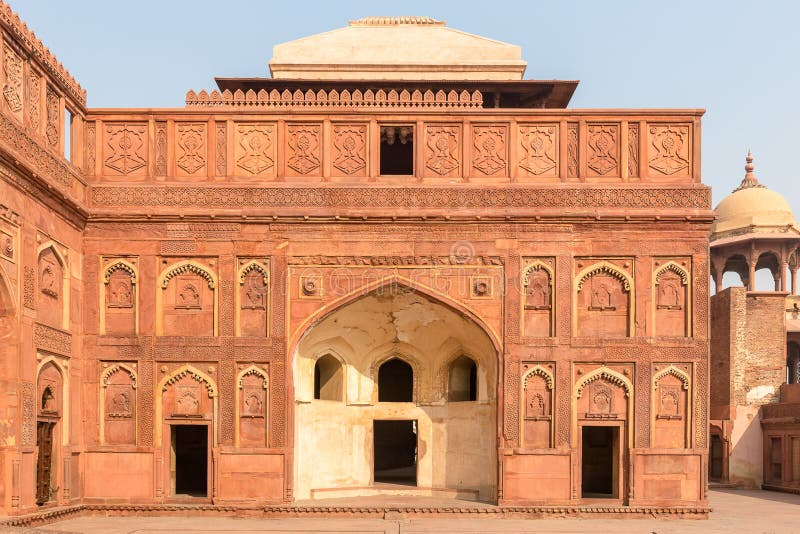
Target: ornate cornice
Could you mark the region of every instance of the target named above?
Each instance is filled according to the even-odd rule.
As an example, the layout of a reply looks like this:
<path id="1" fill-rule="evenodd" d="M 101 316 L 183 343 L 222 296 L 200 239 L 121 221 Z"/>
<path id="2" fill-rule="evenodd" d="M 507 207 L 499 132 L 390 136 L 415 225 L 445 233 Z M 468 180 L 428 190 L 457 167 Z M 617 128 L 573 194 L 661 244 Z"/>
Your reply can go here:
<path id="1" fill-rule="evenodd" d="M 71 356 L 72 338 L 70 333 L 36 322 L 34 325 L 34 332 L 33 339 L 35 348 L 60 355 L 67 356 Z"/>
<path id="2" fill-rule="evenodd" d="M 288 258 L 288 264 L 303 266 L 313 265 L 324 266 L 404 266 L 457 265 L 503 265 L 504 259 L 500 256 L 462 256 L 458 255 L 442 256 L 328 256 L 317 255 L 313 256 L 293 256 Z"/>
<path id="3" fill-rule="evenodd" d="M 47 74 L 57 81 L 62 88 L 69 94 L 72 99 L 85 108 L 86 104 L 86 92 L 70 74 L 51 52 L 36 36 L 10 7 L 6 2 L 0 2 L 0 22 L 5 28 L 26 51 L 39 62 L 42 67 L 46 70 Z"/>
<path id="4" fill-rule="evenodd" d="M 337 187 L 321 184 L 315 187 L 245 187 L 223 186 L 212 187 L 196 186 L 93 186 L 91 192 L 91 205 L 95 208 L 142 207 L 225 209 L 258 208 L 268 209 L 279 208 L 357 209 L 382 208 L 398 211 L 433 209 L 469 209 L 476 210 L 549 208 L 587 209 L 610 208 L 655 210 L 668 209 L 688 209 L 711 210 L 710 188 L 702 187 L 649 188 L 624 186 L 598 187 L 585 185 L 564 187 L 378 187 Z"/>

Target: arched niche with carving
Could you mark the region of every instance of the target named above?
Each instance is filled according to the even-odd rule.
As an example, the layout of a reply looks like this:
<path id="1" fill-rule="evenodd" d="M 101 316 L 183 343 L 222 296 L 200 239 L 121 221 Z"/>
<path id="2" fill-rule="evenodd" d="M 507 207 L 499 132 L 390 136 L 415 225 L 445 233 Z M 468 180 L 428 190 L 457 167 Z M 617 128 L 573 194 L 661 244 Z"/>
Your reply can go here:
<path id="1" fill-rule="evenodd" d="M 633 384 L 622 372 L 603 366 L 589 371 L 577 378 L 575 390 L 573 446 L 577 446 L 577 442 L 579 438 L 578 425 L 590 425 L 614 423 L 621 425 L 621 433 L 620 440 L 629 447 L 633 447 L 633 415 L 634 411 Z M 627 440 L 622 438 L 627 433 Z"/>
<path id="2" fill-rule="evenodd" d="M 268 264 L 258 260 L 250 260 L 240 266 L 238 273 L 237 304 L 236 314 L 237 318 L 237 334 L 241 336 L 268 336 L 268 322 L 270 303 L 269 293 L 270 283 Z"/>
<path id="3" fill-rule="evenodd" d="M 100 334 L 133 335 L 138 334 L 138 269 L 131 261 L 123 259 L 114 259 L 107 262 L 102 271 L 100 290 Z"/>
<path id="4" fill-rule="evenodd" d="M 253 364 L 240 371 L 237 376 L 236 387 L 237 402 L 236 400 L 237 417 L 236 440 L 237 446 L 248 447 L 268 447 L 269 389 L 269 380 L 267 372 L 262 368 Z"/>
<path id="5" fill-rule="evenodd" d="M 653 378 L 652 436 L 652 448 L 685 448 L 690 447 L 691 400 L 691 381 L 688 364 L 675 365 L 664 364 L 657 365 Z"/>
<path id="6" fill-rule="evenodd" d="M 691 280 L 689 269 L 673 261 L 668 261 L 659 265 L 657 264 L 653 276 L 654 331 L 655 335 L 660 336 L 687 337 L 691 335 L 691 300 L 690 296 Z"/>
<path id="7" fill-rule="evenodd" d="M 158 279 L 156 306 L 157 310 L 156 323 L 156 335 L 185 336 L 214 336 L 218 334 L 217 276 L 211 268 L 194 261 L 181 261 L 164 269 Z"/>
<path id="8" fill-rule="evenodd" d="M 156 444 L 161 445 L 163 426 L 170 424 L 181 424 L 182 421 L 209 422 L 212 428 L 209 434 L 212 446 L 216 441 L 216 430 L 214 426 L 217 420 L 218 412 L 218 389 L 215 381 L 208 375 L 202 372 L 193 366 L 187 364 L 173 371 L 162 378 L 157 386 L 156 407 Z"/>
<path id="9" fill-rule="evenodd" d="M 14 343 L 16 328 L 15 330 L 16 318 L 16 298 L 12 287 L 14 287 L 6 274 L 2 265 L 0 265 L 0 358 L 10 358 L 16 354 L 16 347 Z"/>
<path id="10" fill-rule="evenodd" d="M 634 284 L 632 276 L 621 267 L 607 261 L 601 261 L 590 265 L 578 273 L 575 282 L 575 336 L 603 338 L 614 337 L 627 337 L 633 335 Z"/>
<path id="11" fill-rule="evenodd" d="M 68 264 L 64 255 L 56 244 L 52 242 L 47 242 L 39 247 L 37 261 L 37 283 L 38 287 L 36 304 L 37 316 L 39 322 L 61 329 L 69 329 L 69 300 L 70 296 Z"/>
<path id="12" fill-rule="evenodd" d="M 403 356 L 397 355 L 386 359 L 377 366 L 377 379 L 376 381 L 378 402 L 416 402 L 415 387 L 416 384 L 414 368 Z"/>
<path id="13" fill-rule="evenodd" d="M 69 396 L 70 386 L 69 375 L 67 371 L 67 360 L 56 356 L 47 356 L 39 354 L 40 361 L 37 367 L 37 418 L 57 422 L 53 436 L 54 443 L 60 433 L 62 444 L 66 444 L 69 437 L 69 412 L 70 400 Z"/>
<path id="14" fill-rule="evenodd" d="M 553 399 L 554 379 L 552 365 L 547 367 L 540 364 L 524 364 L 522 370 L 520 404 L 520 417 L 522 446 L 526 448 L 549 448 L 553 446 Z"/>
<path id="15" fill-rule="evenodd" d="M 461 355 L 451 361 L 448 366 L 447 373 L 447 398 L 448 402 L 453 402 L 474 401 L 478 400 L 478 365 L 473 359 L 465 355 Z"/>
<path id="16" fill-rule="evenodd" d="M 137 418 L 137 374 L 132 364 L 114 363 L 103 369 L 100 376 L 100 435 L 101 443 L 108 444 L 120 444 L 135 445 L 137 440 L 136 424 Z"/>
<path id="17" fill-rule="evenodd" d="M 536 260 L 526 264 L 521 273 L 522 303 L 522 329 L 524 337 L 550 337 L 554 335 L 554 272 L 553 267 L 544 261 Z"/>
<path id="18" fill-rule="evenodd" d="M 314 364 L 314 400 L 344 401 L 345 379 L 344 364 L 331 353 L 327 353 L 317 358 Z"/>

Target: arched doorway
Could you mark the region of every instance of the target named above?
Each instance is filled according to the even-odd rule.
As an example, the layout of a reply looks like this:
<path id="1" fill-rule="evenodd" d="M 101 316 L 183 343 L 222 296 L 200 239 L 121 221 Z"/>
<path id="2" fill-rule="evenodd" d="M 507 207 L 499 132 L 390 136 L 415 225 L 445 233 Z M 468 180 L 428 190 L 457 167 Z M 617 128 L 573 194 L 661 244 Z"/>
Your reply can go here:
<path id="1" fill-rule="evenodd" d="M 497 350 L 485 329 L 464 311 L 423 292 L 394 283 L 348 301 L 322 315 L 306 329 L 295 349 L 295 497 L 300 499 L 411 492 L 426 495 L 445 488 L 463 498 L 492 501 L 496 494 L 496 414 Z M 341 361 L 343 395 L 328 400 L 318 392 L 324 362 Z M 454 364 L 461 365 L 465 392 L 449 397 Z"/>

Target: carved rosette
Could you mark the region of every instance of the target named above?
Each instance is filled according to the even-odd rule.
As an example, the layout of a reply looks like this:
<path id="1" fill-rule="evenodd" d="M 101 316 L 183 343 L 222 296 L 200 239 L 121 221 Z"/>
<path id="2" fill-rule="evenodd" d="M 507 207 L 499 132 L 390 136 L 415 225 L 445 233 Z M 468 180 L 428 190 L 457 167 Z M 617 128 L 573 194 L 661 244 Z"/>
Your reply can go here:
<path id="1" fill-rule="evenodd" d="M 478 176 L 508 176 L 508 170 L 507 141 L 508 129 L 505 125 L 497 126 L 473 126 L 472 131 L 472 144 L 473 148 L 472 161 L 472 168 L 478 171 Z"/>
<path id="2" fill-rule="evenodd" d="M 114 176 L 139 176 L 144 175 L 147 169 L 147 125 L 143 123 L 109 123 L 104 126 L 103 141 L 103 174 Z"/>
<path id="3" fill-rule="evenodd" d="M 671 176 L 676 177 L 689 176 L 691 171 L 690 150 L 690 126 L 673 124 L 655 125 L 650 124 L 648 132 L 648 166 L 651 172 L 657 176 Z"/>
<path id="4" fill-rule="evenodd" d="M 276 156 L 275 152 L 276 146 L 275 138 L 276 126 L 272 124 L 237 124 L 236 129 L 236 143 L 235 150 L 236 174 L 242 174 L 248 176 L 272 177 L 276 176 Z"/>
<path id="5" fill-rule="evenodd" d="M 287 154 L 287 167 L 286 172 L 287 176 L 302 176 L 317 177 L 321 175 L 322 158 L 321 151 L 321 125 L 314 124 L 310 125 L 295 125 L 287 125 L 287 143 L 288 147 Z"/>
<path id="6" fill-rule="evenodd" d="M 338 124 L 333 126 L 333 139 L 334 155 L 332 172 L 334 176 L 344 176 L 361 177 L 366 176 L 367 170 L 367 124 L 344 125 Z"/>
<path id="7" fill-rule="evenodd" d="M 590 176 L 619 176 L 620 171 L 619 164 L 619 126 L 614 124 L 592 124 L 587 126 L 587 144 L 588 148 L 587 171 Z"/>
<path id="8" fill-rule="evenodd" d="M 425 129 L 425 167 L 428 171 L 432 171 L 433 175 L 444 177 L 456 177 L 460 175 L 460 150 L 461 126 L 448 126 L 427 125 Z"/>
<path id="9" fill-rule="evenodd" d="M 519 167 L 522 174 L 528 176 L 558 176 L 558 125 L 552 125 L 528 125 L 520 126 L 519 132 L 520 146 Z"/>
<path id="10" fill-rule="evenodd" d="M 207 141 L 206 124 L 179 124 L 176 129 L 177 133 L 176 156 L 176 163 L 179 176 L 193 176 L 202 175 L 205 170 L 207 158 Z"/>

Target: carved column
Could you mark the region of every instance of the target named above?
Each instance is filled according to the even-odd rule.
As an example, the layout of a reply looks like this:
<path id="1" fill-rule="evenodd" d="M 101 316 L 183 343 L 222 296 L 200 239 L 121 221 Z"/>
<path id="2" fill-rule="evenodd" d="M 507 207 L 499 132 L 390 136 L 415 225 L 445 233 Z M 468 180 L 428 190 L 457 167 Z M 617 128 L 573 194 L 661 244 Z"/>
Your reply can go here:
<path id="1" fill-rule="evenodd" d="M 797 280 L 798 266 L 795 266 L 791 268 L 791 294 L 796 295 L 797 293 Z"/>
<path id="2" fill-rule="evenodd" d="M 756 261 L 751 260 L 748 262 L 749 266 L 749 273 L 747 283 L 747 290 L 752 292 L 755 288 L 755 279 L 756 265 Z"/>

